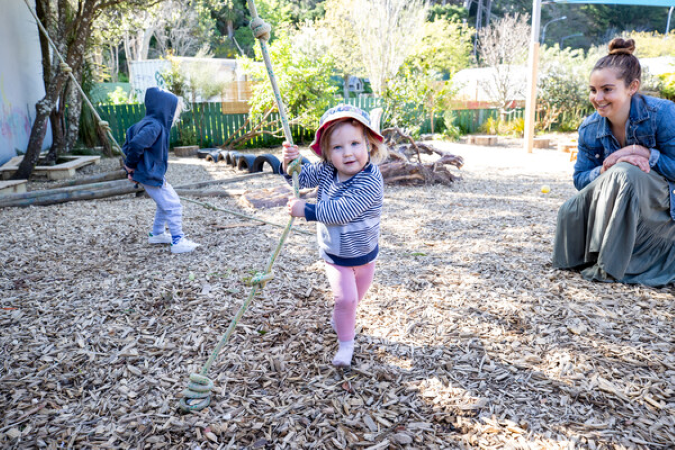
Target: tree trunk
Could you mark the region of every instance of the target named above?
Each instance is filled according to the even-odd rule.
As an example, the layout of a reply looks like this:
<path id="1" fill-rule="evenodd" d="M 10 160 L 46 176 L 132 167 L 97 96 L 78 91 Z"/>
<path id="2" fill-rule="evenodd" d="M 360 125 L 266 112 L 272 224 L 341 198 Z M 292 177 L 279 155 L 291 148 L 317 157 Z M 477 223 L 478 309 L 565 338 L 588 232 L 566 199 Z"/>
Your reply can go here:
<path id="1" fill-rule="evenodd" d="M 58 154 L 62 154 L 65 147 L 65 124 L 64 117 L 65 113 L 64 110 L 65 106 L 64 93 L 61 92 L 57 101 L 57 103 L 50 115 L 50 121 L 53 139 L 52 144 L 45 159 L 48 166 L 55 163 Z"/>
<path id="2" fill-rule="evenodd" d="M 54 108 L 59 91 L 65 81 L 65 75 L 60 73 L 50 85 L 44 98 L 39 101 L 36 105 L 36 116 L 31 131 L 27 148 L 26 153 L 17 171 L 13 174 L 12 179 L 29 179 L 35 165 L 37 164 L 48 125 L 47 119 Z"/>
<path id="3" fill-rule="evenodd" d="M 58 30 L 52 37 L 68 65 L 76 72 L 80 69 L 86 41 L 91 33 L 92 21 L 99 6 L 96 2 L 86 2 L 81 4 L 74 17 L 69 17 L 69 3 L 65 0 L 59 0 L 58 5 Z M 54 109 L 68 75 L 60 70 L 53 69 L 58 65 L 51 65 L 49 59 L 43 56 L 43 64 L 52 69 L 54 73 L 45 87 L 45 97 L 36 104 L 36 114 L 25 155 L 18 169 L 11 179 L 28 179 L 38 161 L 47 128 L 47 120 Z M 40 11 L 46 15 L 40 21 L 49 24 L 50 11 L 46 3 L 40 6 Z"/>
<path id="4" fill-rule="evenodd" d="M 345 102 L 346 102 L 349 97 L 349 82 L 350 74 L 346 73 L 343 76 L 343 90 Z"/>
<path id="5" fill-rule="evenodd" d="M 66 98 L 69 106 L 66 112 L 67 126 L 65 138 L 65 144 L 64 153 L 69 153 L 74 147 L 77 141 L 79 134 L 80 119 L 83 101 L 82 96 L 78 88 L 72 82 L 68 84 L 66 92 Z M 82 81 L 82 69 L 81 69 L 73 73 L 76 79 L 81 83 Z M 94 124 L 98 129 L 98 123 Z"/>

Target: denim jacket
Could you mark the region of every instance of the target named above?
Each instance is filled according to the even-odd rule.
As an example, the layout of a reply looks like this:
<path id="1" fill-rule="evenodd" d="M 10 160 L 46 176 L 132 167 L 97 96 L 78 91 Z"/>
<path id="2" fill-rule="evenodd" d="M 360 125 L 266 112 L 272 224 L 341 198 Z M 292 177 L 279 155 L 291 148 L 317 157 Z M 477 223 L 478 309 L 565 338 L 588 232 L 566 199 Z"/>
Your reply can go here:
<path id="1" fill-rule="evenodd" d="M 649 165 L 652 169 L 666 178 L 669 184 L 670 196 L 670 216 L 675 220 L 675 103 L 668 100 L 637 94 L 632 97 L 630 111 L 625 133 L 625 145 L 637 144 L 650 149 Z M 574 171 L 574 185 L 579 191 L 599 176 L 603 162 L 610 154 L 621 149 L 621 145 L 612 133 L 609 121 L 595 112 L 584 120 L 579 129 L 578 153 Z"/>

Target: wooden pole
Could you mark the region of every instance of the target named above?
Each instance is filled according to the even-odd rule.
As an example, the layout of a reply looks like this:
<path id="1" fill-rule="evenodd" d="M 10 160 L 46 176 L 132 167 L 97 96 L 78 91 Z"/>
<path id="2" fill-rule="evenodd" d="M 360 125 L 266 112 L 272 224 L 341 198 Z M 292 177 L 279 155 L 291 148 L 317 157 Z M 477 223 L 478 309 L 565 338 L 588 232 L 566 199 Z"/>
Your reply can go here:
<path id="1" fill-rule="evenodd" d="M 77 190 L 52 192 L 47 195 L 24 198 L 7 199 L 6 197 L 0 198 L 0 208 L 4 207 L 29 206 L 42 206 L 79 200 L 86 200 L 97 199 L 139 192 L 144 190 L 142 186 L 137 184 L 122 180 L 126 184 L 100 189 L 94 189 L 80 188 Z"/>
<path id="2" fill-rule="evenodd" d="M 530 71 L 528 79 L 525 115 L 524 148 L 528 153 L 532 153 L 533 149 L 535 120 L 536 101 L 537 91 L 537 77 L 539 50 L 539 35 L 541 8 L 541 0 L 533 0 L 532 28 L 528 64 Z"/>
<path id="3" fill-rule="evenodd" d="M 86 184 L 124 179 L 128 176 L 124 168 L 116 171 L 102 173 L 86 177 L 71 180 L 51 186 L 51 189 L 55 189 L 72 186 L 82 185 Z"/>
<path id="4" fill-rule="evenodd" d="M 125 179 L 123 180 L 119 180 L 88 184 L 86 185 L 79 185 L 54 189 L 41 190 L 31 191 L 23 193 L 11 194 L 3 196 L 0 196 L 0 204 L 11 203 L 15 201 L 36 198 L 61 196 L 61 195 L 79 191 L 113 190 L 125 187 L 128 185 L 132 185 L 133 183 Z"/>

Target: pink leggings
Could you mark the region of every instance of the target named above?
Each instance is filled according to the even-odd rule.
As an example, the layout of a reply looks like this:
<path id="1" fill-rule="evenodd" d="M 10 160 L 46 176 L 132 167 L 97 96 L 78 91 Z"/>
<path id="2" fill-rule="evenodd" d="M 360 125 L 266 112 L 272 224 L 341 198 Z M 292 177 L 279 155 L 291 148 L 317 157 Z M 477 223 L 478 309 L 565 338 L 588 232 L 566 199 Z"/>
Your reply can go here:
<path id="1" fill-rule="evenodd" d="M 326 262 L 326 274 L 334 294 L 334 316 L 336 331 L 340 342 L 353 341 L 355 334 L 356 308 L 365 295 L 371 284 L 373 279 L 375 268 L 375 262 L 360 266 L 352 267 L 339 266 Z"/>

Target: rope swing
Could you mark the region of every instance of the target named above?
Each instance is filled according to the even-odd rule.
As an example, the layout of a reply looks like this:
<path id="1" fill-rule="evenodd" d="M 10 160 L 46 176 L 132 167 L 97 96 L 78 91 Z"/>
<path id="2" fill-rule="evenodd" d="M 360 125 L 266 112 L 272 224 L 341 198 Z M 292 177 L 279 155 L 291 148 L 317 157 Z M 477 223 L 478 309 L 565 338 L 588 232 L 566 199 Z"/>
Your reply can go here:
<path id="1" fill-rule="evenodd" d="M 252 288 L 248 296 L 232 320 L 229 326 L 200 372 L 191 374 L 187 388 L 183 392 L 183 397 L 180 401 L 180 408 L 185 412 L 199 411 L 209 406 L 211 399 L 211 392 L 214 386 L 213 382 L 206 376 L 211 366 L 216 359 L 223 346 L 227 343 L 235 327 L 258 291 L 263 289 L 268 281 L 274 278 L 272 267 L 284 244 L 293 226 L 294 217 L 290 217 L 277 246 L 273 252 L 263 272 L 253 276 L 250 282 Z M 259 17 L 253 0 L 246 0 L 253 19 L 250 25 L 254 35 L 260 42 L 262 53 L 274 94 L 278 110 L 281 118 L 285 139 L 289 144 L 293 144 L 292 137 L 285 109 L 280 94 L 277 82 L 273 72 L 272 65 L 267 46 L 272 27 Z M 294 197 L 299 198 L 299 186 L 298 175 L 301 169 L 301 158 L 299 157 L 288 166 L 288 172 L 292 177 Z"/>

